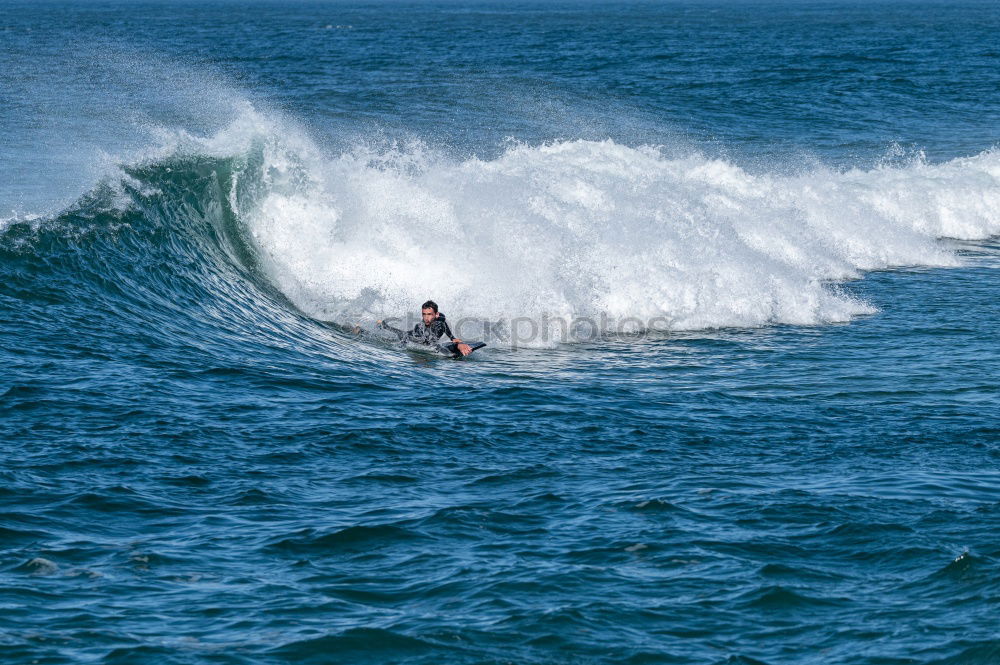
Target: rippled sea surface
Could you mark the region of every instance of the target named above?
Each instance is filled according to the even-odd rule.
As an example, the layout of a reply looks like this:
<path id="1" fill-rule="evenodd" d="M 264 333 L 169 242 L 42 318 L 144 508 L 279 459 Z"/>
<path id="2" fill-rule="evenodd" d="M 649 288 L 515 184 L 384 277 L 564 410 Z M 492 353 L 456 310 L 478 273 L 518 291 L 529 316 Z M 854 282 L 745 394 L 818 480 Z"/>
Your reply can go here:
<path id="1" fill-rule="evenodd" d="M 0 662 L 16 664 L 510 663 L 988 665 L 1000 662 L 1000 170 L 1000 12 L 995 2 L 287 2 L 0 2 Z M 490 344 L 462 362 L 401 348 L 379 337 L 376 319 L 412 315 L 425 298 L 435 298 L 464 336 Z M 597 321 L 589 336 L 551 321 Z"/>

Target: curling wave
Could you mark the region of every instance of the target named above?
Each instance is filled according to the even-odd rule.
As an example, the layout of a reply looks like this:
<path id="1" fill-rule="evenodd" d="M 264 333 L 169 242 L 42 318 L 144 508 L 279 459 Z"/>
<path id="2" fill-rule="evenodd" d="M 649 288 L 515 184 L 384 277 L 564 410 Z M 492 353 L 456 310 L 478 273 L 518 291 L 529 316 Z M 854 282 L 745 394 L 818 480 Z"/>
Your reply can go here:
<path id="1" fill-rule="evenodd" d="M 936 165 L 917 158 L 906 164 L 843 171 L 817 167 L 796 174 L 756 173 L 730 162 L 697 154 L 669 157 L 661 148 L 579 140 L 539 145 L 513 145 L 496 159 L 454 159 L 420 144 L 394 148 L 359 146 L 328 160 L 303 132 L 248 109 L 229 128 L 207 139 L 181 133 L 164 136 L 159 150 L 126 168 L 54 221 L 8 220 L 4 241 L 9 247 L 19 228 L 88 227 L 130 228 L 130 243 L 145 237 L 144 249 L 116 241 L 100 248 L 101 253 L 140 253 L 120 259 L 134 268 L 129 275 L 102 275 L 175 312 L 178 292 L 202 303 L 199 312 L 258 323 L 263 307 L 269 322 L 298 315 L 351 326 L 406 312 L 431 296 L 455 319 L 498 322 L 491 331 L 503 340 L 506 323 L 520 317 L 545 322 L 586 318 L 617 330 L 675 330 L 839 322 L 876 311 L 837 286 L 868 271 L 901 266 L 952 266 L 959 260 L 938 238 L 981 239 L 1000 233 L 1000 152 L 994 150 Z M 175 279 L 167 286 L 162 275 L 134 272 L 136 261 L 168 266 Z M 543 343 L 572 340 L 573 331 L 553 326 Z M 224 307 L 204 305 L 222 299 Z"/>

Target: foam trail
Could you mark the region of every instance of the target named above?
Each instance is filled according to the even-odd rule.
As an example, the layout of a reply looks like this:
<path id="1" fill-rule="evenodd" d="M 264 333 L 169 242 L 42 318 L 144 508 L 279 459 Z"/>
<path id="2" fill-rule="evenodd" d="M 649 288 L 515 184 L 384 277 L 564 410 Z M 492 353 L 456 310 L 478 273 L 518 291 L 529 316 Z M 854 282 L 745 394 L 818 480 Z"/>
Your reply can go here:
<path id="1" fill-rule="evenodd" d="M 358 149 L 327 163 L 296 164 L 309 175 L 287 175 L 288 161 L 268 167 L 286 186 L 273 189 L 244 216 L 278 286 L 304 311 L 318 318 L 347 322 L 405 313 L 430 296 L 451 316 L 491 320 L 530 317 L 537 321 L 593 317 L 608 327 L 684 330 L 783 323 L 804 325 L 846 321 L 875 309 L 839 291 L 831 282 L 859 277 L 863 272 L 895 266 L 952 266 L 958 259 L 935 241 L 941 237 L 976 239 L 1000 233 L 1000 153 L 994 151 L 933 166 L 918 159 L 905 166 L 843 171 L 819 168 L 797 175 L 753 174 L 729 162 L 697 155 L 668 159 L 657 149 L 583 140 L 512 148 L 495 160 L 453 160 L 418 146 L 387 152 Z M 557 325 L 535 342 L 542 344 L 569 338 Z"/>

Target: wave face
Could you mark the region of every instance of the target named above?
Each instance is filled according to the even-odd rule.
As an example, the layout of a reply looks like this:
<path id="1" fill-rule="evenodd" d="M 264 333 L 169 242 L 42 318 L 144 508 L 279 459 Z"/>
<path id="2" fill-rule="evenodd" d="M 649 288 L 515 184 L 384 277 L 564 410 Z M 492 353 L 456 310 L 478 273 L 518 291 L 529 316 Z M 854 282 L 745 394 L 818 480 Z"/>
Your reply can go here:
<path id="1" fill-rule="evenodd" d="M 177 367 L 203 363 L 206 367 L 241 363 L 251 353 L 274 358 L 337 354 L 339 363 L 358 363 L 354 371 L 363 371 L 367 364 L 357 345 L 341 345 L 342 337 L 304 317 L 272 283 L 234 205 L 253 206 L 257 196 L 278 191 L 263 175 L 272 165 L 267 156 L 275 137 L 262 130 L 258 114 L 248 112 L 228 129 L 211 139 L 200 139 L 177 131 L 140 161 L 122 166 L 76 203 L 53 217 L 19 217 L 6 220 L 0 230 L 0 257 L 4 261 L 5 293 L 19 301 L 19 314 L 70 337 L 85 328 L 108 352 L 121 344 L 142 356 L 144 347 L 174 350 Z M 293 349 L 289 343 L 289 334 L 297 340 Z"/>

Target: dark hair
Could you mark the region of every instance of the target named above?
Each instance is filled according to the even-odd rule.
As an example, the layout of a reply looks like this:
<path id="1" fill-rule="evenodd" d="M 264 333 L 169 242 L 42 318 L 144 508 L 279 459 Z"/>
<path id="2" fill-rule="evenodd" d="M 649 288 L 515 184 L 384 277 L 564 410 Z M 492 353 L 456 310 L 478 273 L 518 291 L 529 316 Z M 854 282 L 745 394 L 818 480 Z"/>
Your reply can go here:
<path id="1" fill-rule="evenodd" d="M 438 311 L 438 305 L 434 301 L 428 300 L 421 306 L 421 310 L 427 308 L 432 308 L 436 314 Z"/>

